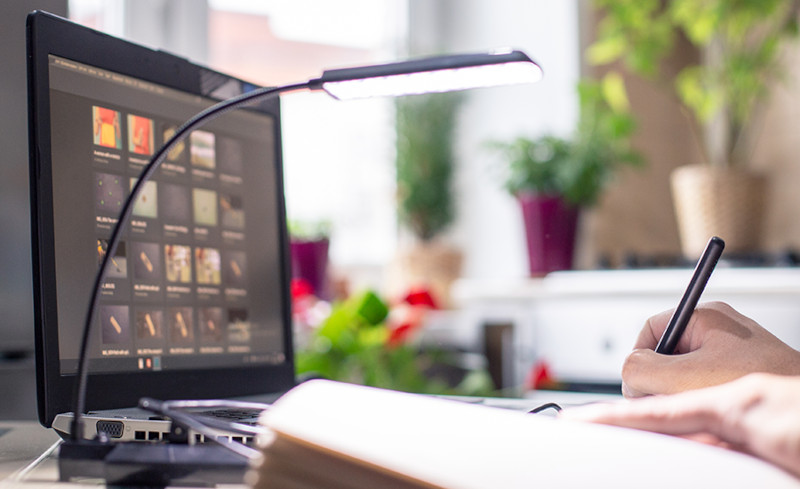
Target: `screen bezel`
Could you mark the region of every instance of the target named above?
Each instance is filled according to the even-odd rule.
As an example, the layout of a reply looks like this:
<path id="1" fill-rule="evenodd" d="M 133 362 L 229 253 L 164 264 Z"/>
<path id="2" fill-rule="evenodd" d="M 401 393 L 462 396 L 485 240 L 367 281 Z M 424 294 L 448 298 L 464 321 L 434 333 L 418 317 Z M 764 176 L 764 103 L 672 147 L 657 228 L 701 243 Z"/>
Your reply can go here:
<path id="1" fill-rule="evenodd" d="M 72 410 L 76 375 L 61 375 L 56 294 L 51 160 L 49 55 L 54 55 L 197 95 L 217 99 L 216 94 L 224 89 L 224 98 L 233 95 L 231 87 L 241 92 L 253 86 L 238 79 L 208 69 L 171 54 L 150 49 L 79 25 L 55 15 L 37 11 L 30 14 L 27 20 L 30 177 L 33 263 L 34 318 L 39 421 L 50 427 L 55 415 Z M 280 238 L 280 271 L 283 336 L 286 360 L 283 364 L 227 368 L 102 374 L 90 373 L 86 401 L 89 410 L 134 406 L 142 396 L 164 399 L 197 398 L 224 398 L 286 391 L 294 384 L 294 369 L 289 281 L 288 237 L 283 189 L 279 100 L 275 98 L 251 107 L 273 117 L 275 121 L 277 203 Z M 89 290 L 92 284 L 80 284 Z"/>

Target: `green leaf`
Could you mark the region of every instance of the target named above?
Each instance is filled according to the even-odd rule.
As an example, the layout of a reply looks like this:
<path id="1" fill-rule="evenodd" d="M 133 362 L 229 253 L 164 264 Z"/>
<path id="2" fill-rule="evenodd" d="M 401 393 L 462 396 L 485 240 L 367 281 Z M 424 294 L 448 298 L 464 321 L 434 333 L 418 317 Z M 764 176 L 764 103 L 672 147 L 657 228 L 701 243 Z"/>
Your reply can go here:
<path id="1" fill-rule="evenodd" d="M 708 121 L 714 116 L 720 106 L 720 96 L 705 85 L 707 78 L 705 71 L 699 67 L 688 67 L 681 71 L 676 78 L 675 84 L 678 95 L 684 104 L 692 110 L 701 121 Z"/>
<path id="2" fill-rule="evenodd" d="M 676 25 L 682 27 L 688 38 L 694 45 L 706 46 L 719 31 L 720 17 L 719 8 L 716 1 L 682 0 L 672 0 L 670 3 L 669 14 Z"/>
<path id="3" fill-rule="evenodd" d="M 587 49 L 586 54 L 587 59 L 591 64 L 598 65 L 608 64 L 621 58 L 627 50 L 627 44 L 625 38 L 618 34 L 617 36 L 601 39 L 594 43 Z"/>
<path id="4" fill-rule="evenodd" d="M 623 78 L 618 72 L 610 72 L 604 76 L 601 83 L 602 93 L 611 109 L 617 112 L 628 112 L 630 106 Z"/>
<path id="5" fill-rule="evenodd" d="M 429 240 L 444 230 L 454 220 L 455 212 L 452 185 L 454 159 L 453 152 L 453 139 L 454 123 L 461 97 L 459 93 L 445 93 L 404 97 L 396 99 L 397 139 L 396 170 L 398 210 L 399 221 L 422 240 Z"/>
<path id="6" fill-rule="evenodd" d="M 357 313 L 366 323 L 374 326 L 382 322 L 388 314 L 389 310 L 387 304 L 380 299 L 374 291 L 366 291 L 360 296 L 356 298 L 355 307 Z"/>
<path id="7" fill-rule="evenodd" d="M 351 309 L 342 304 L 336 304 L 333 308 L 329 316 L 318 329 L 318 334 L 323 337 L 327 338 L 334 345 L 339 344 L 343 338 L 343 336 L 349 329 L 353 328 L 354 316 Z"/>

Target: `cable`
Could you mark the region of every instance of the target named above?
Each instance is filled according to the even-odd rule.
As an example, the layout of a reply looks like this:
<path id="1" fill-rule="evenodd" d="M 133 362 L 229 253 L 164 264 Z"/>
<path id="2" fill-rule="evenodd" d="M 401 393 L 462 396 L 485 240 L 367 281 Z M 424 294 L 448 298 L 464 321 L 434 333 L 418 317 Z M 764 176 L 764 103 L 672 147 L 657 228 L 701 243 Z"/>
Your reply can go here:
<path id="1" fill-rule="evenodd" d="M 142 398 L 139 402 L 139 407 L 168 417 L 181 426 L 195 431 L 203 435 L 206 439 L 215 442 L 237 454 L 252 460 L 260 455 L 260 451 L 249 447 L 243 444 L 228 439 L 226 436 L 224 440 L 219 438 L 220 432 L 214 431 L 208 427 L 205 423 L 197 418 L 197 417 L 169 407 L 166 402 L 162 402 L 147 398 Z M 238 423 L 224 423 L 226 426 L 222 429 L 229 429 L 234 427 Z M 260 430 L 257 434 L 264 432 L 266 430 Z"/>
<path id="2" fill-rule="evenodd" d="M 108 266 L 117 249 L 120 239 L 122 230 L 128 223 L 135 203 L 144 185 L 152 176 L 174 146 L 187 138 L 190 132 L 230 111 L 289 91 L 319 88 L 319 79 L 314 79 L 306 82 L 270 88 L 260 88 L 218 103 L 202 111 L 183 124 L 176 132 L 152 157 L 141 173 L 130 194 L 123 205 L 119 218 L 113 229 L 103 258 L 95 279 L 86 316 L 80 345 L 77 378 L 73 395 L 74 402 L 73 419 L 71 427 L 71 440 L 77 441 L 83 438 L 83 414 L 85 407 L 88 372 L 88 343 L 91 336 L 93 319 Z"/>
<path id="3" fill-rule="evenodd" d="M 530 414 L 537 414 L 542 412 L 548 409 L 552 409 L 558 412 L 562 411 L 562 407 L 555 403 L 549 402 L 536 407 L 527 412 Z"/>

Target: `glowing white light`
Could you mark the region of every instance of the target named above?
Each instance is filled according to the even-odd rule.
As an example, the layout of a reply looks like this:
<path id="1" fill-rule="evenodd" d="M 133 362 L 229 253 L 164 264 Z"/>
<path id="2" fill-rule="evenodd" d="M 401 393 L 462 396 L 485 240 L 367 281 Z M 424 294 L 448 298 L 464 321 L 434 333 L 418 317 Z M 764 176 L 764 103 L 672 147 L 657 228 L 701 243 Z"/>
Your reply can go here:
<path id="1" fill-rule="evenodd" d="M 538 82 L 544 74 L 539 66 L 530 62 L 516 62 L 511 62 L 413 73 L 365 78 L 352 80 L 323 82 L 322 88 L 332 96 L 340 100 L 384 96 L 397 96 L 427 93 L 452 91 L 494 86 Z"/>

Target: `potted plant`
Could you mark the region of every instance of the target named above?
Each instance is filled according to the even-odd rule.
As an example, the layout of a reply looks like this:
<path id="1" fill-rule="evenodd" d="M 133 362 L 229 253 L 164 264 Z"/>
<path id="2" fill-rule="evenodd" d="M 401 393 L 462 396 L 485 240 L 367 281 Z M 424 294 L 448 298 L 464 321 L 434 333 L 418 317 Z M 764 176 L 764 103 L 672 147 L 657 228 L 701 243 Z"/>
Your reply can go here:
<path id="1" fill-rule="evenodd" d="M 552 271 L 572 269 L 577 224 L 580 210 L 595 204 L 616 170 L 623 165 L 635 165 L 641 163 L 641 158 L 630 146 L 629 138 L 634 129 L 621 79 L 612 75 L 599 82 L 586 80 L 578 85 L 580 117 L 576 128 L 570 139 L 547 135 L 534 139 L 520 137 L 509 143 L 493 143 L 493 147 L 502 151 L 508 163 L 505 187 L 520 203 L 525 227 L 530 276 L 540 276 Z"/>
<path id="2" fill-rule="evenodd" d="M 606 12 L 599 25 L 597 39 L 586 53 L 591 63 L 606 64 L 620 61 L 635 73 L 664 81 L 663 60 L 672 52 L 680 35 L 700 51 L 700 61 L 684 67 L 666 86 L 677 96 L 697 135 L 705 161 L 698 164 L 678 167 L 673 173 L 671 180 L 683 251 L 688 256 L 698 256 L 710 235 L 724 235 L 730 252 L 758 251 L 765 183 L 763 176 L 755 175 L 747 167 L 756 137 L 759 111 L 769 92 L 769 87 L 781 74 L 780 49 L 785 40 L 797 38 L 799 1 L 795 0 L 671 0 L 664 2 L 640 2 L 629 0 L 594 0 Z"/>
<path id="3" fill-rule="evenodd" d="M 453 147 L 456 114 L 461 98 L 456 92 L 405 97 L 396 100 L 397 143 L 396 166 L 398 219 L 400 224 L 414 236 L 413 245 L 408 249 L 402 250 L 398 260 L 398 274 L 401 288 L 425 287 L 431 290 L 439 304 L 448 304 L 450 284 L 460 275 L 462 259 L 460 251 L 442 240 L 442 235 L 455 218 L 455 208 L 452 185 L 454 164 Z"/>
<path id="4" fill-rule="evenodd" d="M 333 303 L 330 313 L 312 330 L 306 341 L 297 345 L 296 356 L 296 369 L 299 377 L 323 377 L 328 379 L 402 391 L 433 394 L 468 395 L 481 395 L 496 394 L 488 373 L 482 368 L 465 370 L 449 352 L 421 344 L 419 337 L 426 315 L 432 312 L 430 302 L 420 302 L 409 296 L 403 303 L 391 305 L 372 291 L 365 291 Z"/>

